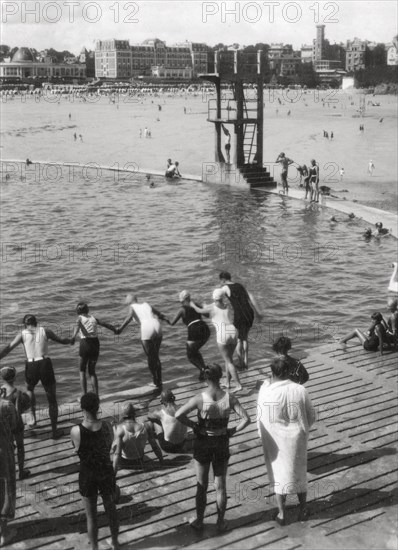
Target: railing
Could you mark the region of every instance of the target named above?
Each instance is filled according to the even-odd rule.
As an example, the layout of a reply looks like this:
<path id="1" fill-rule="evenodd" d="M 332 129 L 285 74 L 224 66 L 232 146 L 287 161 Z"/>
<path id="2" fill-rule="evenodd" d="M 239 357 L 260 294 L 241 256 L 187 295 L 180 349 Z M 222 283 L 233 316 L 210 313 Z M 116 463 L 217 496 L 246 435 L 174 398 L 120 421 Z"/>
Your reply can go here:
<path id="1" fill-rule="evenodd" d="M 210 99 L 208 103 L 208 120 L 215 121 L 220 119 L 233 122 L 237 120 L 237 104 L 236 100 L 230 99 L 221 101 L 221 105 L 220 116 L 217 116 L 217 99 Z M 250 114 L 254 114 L 253 118 L 256 118 L 257 110 L 257 100 L 246 100 L 245 103 L 243 113 L 243 118 L 250 118 Z"/>

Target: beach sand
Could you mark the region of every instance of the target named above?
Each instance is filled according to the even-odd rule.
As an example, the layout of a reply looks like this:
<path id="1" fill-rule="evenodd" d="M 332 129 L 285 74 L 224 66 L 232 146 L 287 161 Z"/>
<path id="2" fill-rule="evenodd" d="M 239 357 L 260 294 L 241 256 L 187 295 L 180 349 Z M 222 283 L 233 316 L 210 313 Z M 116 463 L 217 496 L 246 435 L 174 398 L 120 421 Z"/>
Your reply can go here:
<path id="1" fill-rule="evenodd" d="M 181 173 L 201 176 L 205 165 L 214 161 L 214 126 L 207 121 L 207 102 L 212 96 L 164 96 L 128 101 L 122 96 L 117 104 L 113 104 L 105 97 L 89 103 L 75 98 L 72 103 L 63 97 L 59 103 L 29 96 L 25 101 L 18 97 L 1 103 L 2 127 L 2 143 L 1 156 L 3 160 L 29 158 L 34 161 L 68 162 L 84 164 L 91 163 L 123 168 L 164 171 L 168 157 L 179 161 Z M 366 112 L 362 118 L 358 114 L 360 93 L 327 92 L 287 93 L 273 91 L 264 95 L 264 164 L 270 165 L 278 182 L 280 168 L 273 165 L 278 154 L 283 151 L 298 164 L 309 164 L 311 158 L 315 158 L 320 166 L 321 185 L 330 186 L 338 197 L 397 214 L 397 98 L 392 96 L 366 96 Z M 152 138 L 140 138 L 140 133 L 146 126 L 151 130 Z M 295 169 L 290 168 L 291 187 L 297 186 Z M 42 177 L 47 178 L 49 184 L 54 184 L 54 172 L 50 171 Z M 368 173 L 368 164 L 371 159 L 376 169 L 371 177 Z M 334 140 L 323 138 L 324 130 L 334 133 Z M 83 143 L 73 138 L 74 132 L 83 136 Z M 343 166 L 345 172 L 342 182 L 338 172 Z M 369 101 L 380 102 L 380 106 L 367 105 Z M 359 131 L 360 123 L 365 126 L 364 132 Z"/>

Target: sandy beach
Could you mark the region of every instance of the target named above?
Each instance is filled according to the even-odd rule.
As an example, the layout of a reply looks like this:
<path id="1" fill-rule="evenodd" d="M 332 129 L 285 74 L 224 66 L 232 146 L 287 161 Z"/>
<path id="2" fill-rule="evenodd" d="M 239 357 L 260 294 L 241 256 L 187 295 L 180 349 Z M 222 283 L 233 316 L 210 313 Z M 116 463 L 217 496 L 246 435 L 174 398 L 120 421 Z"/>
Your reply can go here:
<path id="1" fill-rule="evenodd" d="M 146 170 L 164 170 L 167 158 L 180 161 L 181 174 L 187 173 L 201 177 L 204 164 L 214 162 L 212 123 L 207 122 L 207 103 L 210 96 L 163 96 L 129 100 L 123 95 L 115 105 L 104 97 L 92 102 L 83 102 L 77 97 L 70 101 L 62 97 L 59 102 L 32 97 L 8 99 L 1 104 L 2 126 L 2 143 L 1 156 L 4 160 L 29 158 L 34 161 L 106 165 L 115 167 Z M 321 185 L 330 186 L 337 197 L 395 213 L 397 212 L 397 98 L 392 96 L 366 96 L 366 110 L 363 117 L 359 116 L 360 93 L 345 92 L 280 92 L 270 91 L 264 95 L 264 163 L 271 166 L 278 182 L 280 170 L 273 163 L 281 150 L 298 164 L 307 164 L 314 157 L 320 165 Z M 53 185 L 56 172 L 49 171 L 41 177 Z M 291 187 L 297 187 L 296 170 L 290 169 Z M 371 159 L 375 167 L 373 175 L 368 175 L 368 165 Z M 152 137 L 144 139 L 144 131 L 145 126 L 151 130 Z M 324 130 L 334 135 L 333 140 L 322 137 Z M 82 136 L 83 141 L 73 139 L 74 133 Z M 344 175 L 341 182 L 339 171 L 344 167 Z M 364 124 L 364 132 L 359 131 L 360 124 Z M 381 104 L 372 107 L 371 102 Z"/>

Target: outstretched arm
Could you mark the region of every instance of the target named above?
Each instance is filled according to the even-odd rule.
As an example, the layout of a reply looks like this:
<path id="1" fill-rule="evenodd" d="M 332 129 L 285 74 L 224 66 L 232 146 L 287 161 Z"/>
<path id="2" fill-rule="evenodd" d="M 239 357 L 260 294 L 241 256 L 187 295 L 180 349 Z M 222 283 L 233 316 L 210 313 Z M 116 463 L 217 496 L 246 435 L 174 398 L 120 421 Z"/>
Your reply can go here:
<path id="1" fill-rule="evenodd" d="M 101 320 L 97 318 L 96 318 L 98 325 L 102 326 L 115 333 L 115 335 L 117 330 L 115 326 L 107 322 Z"/>
<path id="2" fill-rule="evenodd" d="M 45 329 L 45 331 L 47 338 L 63 345 L 73 344 L 74 343 L 74 339 L 70 338 L 61 338 L 56 335 L 53 331 L 49 329 Z"/>
<path id="3" fill-rule="evenodd" d="M 134 311 L 131 307 L 131 311 L 130 312 L 125 319 L 121 326 L 121 327 L 116 330 L 115 334 L 121 334 L 121 333 L 124 329 L 131 321 L 133 318 L 134 317 L 135 317 Z"/>
<path id="4" fill-rule="evenodd" d="M 237 426 L 227 430 L 228 436 L 232 436 L 236 433 L 244 429 L 248 425 L 249 425 L 251 421 L 250 417 L 247 412 L 243 407 L 238 400 L 234 395 L 230 394 L 230 403 L 231 407 L 241 419 L 241 420 Z"/>
<path id="5" fill-rule="evenodd" d="M 20 332 L 12 341 L 12 342 L 6 345 L 0 353 L 0 359 L 1 359 L 9 354 L 15 347 L 21 343 L 22 343 L 22 335 Z"/>
<path id="6" fill-rule="evenodd" d="M 156 309 L 152 307 L 152 312 L 161 320 L 169 322 L 166 316 Z"/>
<path id="7" fill-rule="evenodd" d="M 189 305 L 198 313 L 204 314 L 208 314 L 212 311 L 213 307 L 213 305 L 206 306 L 206 305 L 202 307 L 198 307 L 192 300 Z"/>
<path id="8" fill-rule="evenodd" d="M 248 296 L 251 304 L 255 312 L 260 319 L 264 316 L 263 315 L 261 312 L 257 302 L 254 297 L 252 293 L 248 292 Z"/>
<path id="9" fill-rule="evenodd" d="M 181 319 L 183 310 L 181 308 L 175 317 L 171 322 L 168 323 L 172 326 L 173 326 Z"/>

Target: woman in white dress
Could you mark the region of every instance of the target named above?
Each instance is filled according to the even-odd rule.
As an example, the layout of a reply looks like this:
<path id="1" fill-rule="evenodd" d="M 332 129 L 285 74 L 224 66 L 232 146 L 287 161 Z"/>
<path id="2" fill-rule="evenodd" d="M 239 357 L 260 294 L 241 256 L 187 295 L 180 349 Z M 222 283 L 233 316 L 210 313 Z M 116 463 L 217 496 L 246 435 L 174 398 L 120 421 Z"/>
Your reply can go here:
<path id="1" fill-rule="evenodd" d="M 213 325 L 216 330 L 217 344 L 220 352 L 225 364 L 226 386 L 229 390 L 231 377 L 237 386 L 231 392 L 236 392 L 242 389 L 237 371 L 232 360 L 234 351 L 237 344 L 237 330 L 234 325 L 231 317 L 231 313 L 227 306 L 223 300 L 225 294 L 222 289 L 215 289 L 213 293 L 213 303 L 210 305 L 205 305 L 201 308 L 191 301 L 190 306 L 199 313 L 204 314 L 209 314 Z"/>
<path id="2" fill-rule="evenodd" d="M 271 362 L 272 378 L 265 381 L 261 387 L 258 398 L 258 430 L 261 437 L 270 486 L 270 491 L 275 491 L 278 508 L 278 512 L 275 519 L 279 525 L 285 525 L 285 502 L 287 494 L 297 494 L 300 506 L 299 515 L 300 522 L 308 519 L 309 513 L 306 505 L 307 485 L 307 448 L 309 429 L 315 421 L 315 411 L 305 387 L 288 379 L 290 364 L 283 358 L 276 358 Z"/>
<path id="3" fill-rule="evenodd" d="M 141 340 L 143 348 L 147 357 L 148 366 L 153 379 L 153 383 L 149 385 L 156 387 L 160 391 L 162 387 L 162 377 L 161 364 L 159 356 L 159 352 L 162 339 L 162 331 L 159 319 L 169 321 L 163 314 L 150 306 L 147 302 L 139 303 L 137 297 L 128 294 L 126 298 L 126 302 L 129 306 L 129 313 L 121 326 L 115 333 L 120 334 L 131 321 L 133 317 L 140 326 L 141 334 Z"/>

